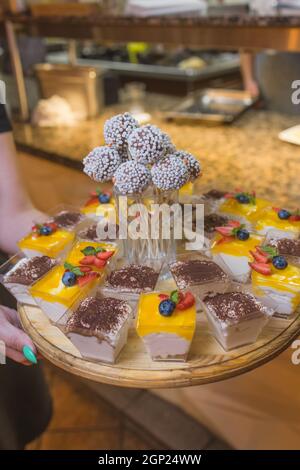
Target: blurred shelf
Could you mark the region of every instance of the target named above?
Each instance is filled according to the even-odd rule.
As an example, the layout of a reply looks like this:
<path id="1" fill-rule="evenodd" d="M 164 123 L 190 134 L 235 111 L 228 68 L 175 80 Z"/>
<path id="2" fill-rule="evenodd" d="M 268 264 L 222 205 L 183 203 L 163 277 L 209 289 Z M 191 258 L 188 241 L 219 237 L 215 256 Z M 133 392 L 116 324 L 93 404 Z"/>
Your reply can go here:
<path id="1" fill-rule="evenodd" d="M 92 39 L 96 41 L 108 41 L 119 42 L 142 41 L 150 43 L 163 43 L 172 45 L 179 44 L 205 48 L 236 49 L 244 48 L 249 49 L 273 49 L 285 51 L 300 51 L 300 16 L 288 17 L 266 17 L 260 18 L 248 15 L 193 18 L 165 17 L 146 18 L 126 17 L 119 17 L 96 15 L 84 17 L 35 17 L 20 15 L 6 17 L 28 34 L 34 36 L 55 37 L 79 39 Z"/>

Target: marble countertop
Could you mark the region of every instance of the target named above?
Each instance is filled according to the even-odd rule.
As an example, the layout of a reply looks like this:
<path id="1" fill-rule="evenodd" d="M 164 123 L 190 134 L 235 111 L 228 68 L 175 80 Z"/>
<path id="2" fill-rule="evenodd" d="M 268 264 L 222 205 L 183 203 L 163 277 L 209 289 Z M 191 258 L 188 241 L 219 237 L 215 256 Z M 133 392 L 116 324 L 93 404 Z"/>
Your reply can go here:
<path id="1" fill-rule="evenodd" d="M 226 189 L 232 189 L 240 187 L 250 190 L 255 189 L 260 196 L 270 198 L 278 204 L 290 204 L 291 208 L 300 206 L 300 147 L 282 142 L 278 138 L 278 133 L 284 129 L 299 123 L 299 119 L 294 116 L 286 116 L 272 112 L 251 110 L 230 126 L 210 126 L 186 123 L 171 123 L 164 120 L 159 112 L 152 113 L 152 122 L 160 127 L 169 134 L 177 147 L 189 151 L 198 157 L 203 166 L 203 175 L 199 185 L 204 190 L 213 188 Z M 109 117 L 119 111 L 119 108 L 110 108 L 98 119 L 82 123 L 72 128 L 35 128 L 27 124 L 14 124 L 14 133 L 17 145 L 20 150 L 78 169 L 82 169 L 82 159 L 95 147 L 104 143 L 102 130 L 104 121 Z"/>

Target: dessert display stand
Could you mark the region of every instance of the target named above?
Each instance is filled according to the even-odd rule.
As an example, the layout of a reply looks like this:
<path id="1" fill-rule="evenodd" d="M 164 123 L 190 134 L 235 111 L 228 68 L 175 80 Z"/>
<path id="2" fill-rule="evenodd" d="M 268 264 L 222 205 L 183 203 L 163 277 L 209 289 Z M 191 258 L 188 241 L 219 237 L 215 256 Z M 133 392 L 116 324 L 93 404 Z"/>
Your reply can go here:
<path id="1" fill-rule="evenodd" d="M 43 356 L 55 365 L 73 374 L 95 381 L 119 386 L 139 388 L 161 388 L 184 387 L 210 383 L 234 377 L 263 365 L 285 350 L 299 336 L 300 326 L 300 311 L 290 319 L 273 318 L 264 330 L 256 343 L 227 352 L 223 350 L 209 333 L 205 316 L 202 312 L 198 317 L 196 332 L 187 362 L 153 362 L 147 353 L 142 342 L 137 335 L 133 324 L 129 331 L 128 342 L 115 365 L 93 362 L 75 356 L 69 346 L 69 342 L 57 327 L 52 326 L 41 310 L 37 307 L 19 305 L 18 309 L 23 327 L 30 336 Z"/>

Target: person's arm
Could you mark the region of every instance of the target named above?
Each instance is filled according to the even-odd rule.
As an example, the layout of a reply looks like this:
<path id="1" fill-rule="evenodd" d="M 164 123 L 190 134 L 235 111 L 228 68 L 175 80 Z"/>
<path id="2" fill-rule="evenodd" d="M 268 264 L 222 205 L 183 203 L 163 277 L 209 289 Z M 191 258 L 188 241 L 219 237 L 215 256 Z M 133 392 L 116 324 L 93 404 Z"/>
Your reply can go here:
<path id="1" fill-rule="evenodd" d="M 9 252 L 13 252 L 17 250 L 16 241 L 28 230 L 35 212 L 23 187 L 21 179 L 17 169 L 16 160 L 16 153 L 9 121 L 6 115 L 4 106 L 0 104 L 0 249 Z M 33 343 L 29 337 L 22 329 L 16 311 L 0 304 L 0 341 L 4 342 L 6 355 L 9 358 L 19 363 L 28 364 L 23 355 L 22 350 L 25 345 L 29 346 L 36 355 L 36 349 Z"/>
<path id="2" fill-rule="evenodd" d="M 259 87 L 254 75 L 254 57 L 252 53 L 248 52 L 240 52 L 241 71 L 243 79 L 244 89 L 250 93 L 252 97 L 257 97 L 259 94 Z"/>

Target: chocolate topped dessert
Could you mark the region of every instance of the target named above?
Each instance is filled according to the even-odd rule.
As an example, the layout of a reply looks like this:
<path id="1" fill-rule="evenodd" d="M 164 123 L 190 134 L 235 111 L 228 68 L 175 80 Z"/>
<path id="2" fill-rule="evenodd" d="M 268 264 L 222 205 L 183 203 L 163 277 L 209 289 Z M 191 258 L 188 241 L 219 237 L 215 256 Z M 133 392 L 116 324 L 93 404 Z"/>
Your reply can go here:
<path id="1" fill-rule="evenodd" d="M 76 226 L 81 220 L 83 215 L 79 213 L 81 212 L 71 211 L 62 211 L 53 217 L 53 221 L 59 226 L 57 227 L 66 228 L 72 228 Z"/>
<path id="2" fill-rule="evenodd" d="M 79 232 L 78 236 L 83 239 L 89 240 L 91 241 L 95 241 L 99 240 L 99 238 L 97 234 L 97 224 L 95 223 L 86 228 Z M 119 227 L 120 226 L 116 225 L 116 236 L 118 236 Z M 108 229 L 108 224 L 106 224 L 103 230 L 106 232 Z M 116 238 L 105 238 L 105 240 L 113 241 Z"/>
<path id="3" fill-rule="evenodd" d="M 277 248 L 278 252 L 279 255 L 283 255 L 290 256 L 300 257 L 300 239 L 281 238 L 283 239 L 271 239 L 268 241 L 268 245 L 273 246 L 271 247 Z"/>
<path id="4" fill-rule="evenodd" d="M 48 272 L 51 268 L 55 266 L 56 262 L 52 259 L 47 256 L 37 256 L 30 259 L 23 258 L 5 275 L 4 280 L 5 283 L 11 283 L 20 284 L 26 286 L 30 286 Z"/>
<path id="5" fill-rule="evenodd" d="M 139 293 L 149 291 L 153 291 L 158 279 L 159 273 L 152 268 L 148 266 L 137 265 L 131 264 L 132 265 L 125 266 L 120 269 L 113 271 L 108 277 L 107 282 L 109 286 L 117 289 L 120 291 L 134 292 Z"/>
<path id="6" fill-rule="evenodd" d="M 225 191 L 217 190 L 218 189 L 213 189 L 203 194 L 204 197 L 206 198 L 213 199 L 217 199 L 215 200 L 221 199 L 225 196 L 226 192 Z"/>
<path id="7" fill-rule="evenodd" d="M 118 299 L 109 297 L 105 298 L 95 297 L 91 297 L 83 300 L 75 312 L 69 319 L 66 325 L 66 331 L 75 333 L 86 336 L 95 336 L 101 339 L 113 336 L 118 332 L 123 323 L 127 320 L 131 310 L 130 306 L 125 301 Z"/>
<path id="8" fill-rule="evenodd" d="M 229 292 L 222 294 L 217 294 L 212 297 L 207 296 L 204 300 L 206 307 L 216 318 L 222 322 L 229 323 L 237 323 L 250 317 L 265 314 L 267 313 L 268 309 L 261 304 L 253 295 L 240 292 Z"/>
<path id="9" fill-rule="evenodd" d="M 217 227 L 223 226 L 227 224 L 229 219 L 225 216 L 219 214 L 211 213 L 213 214 L 209 214 L 204 217 L 204 231 L 209 234 L 212 234 L 215 230 L 216 226 Z"/>
<path id="10" fill-rule="evenodd" d="M 180 289 L 184 289 L 190 286 L 194 286 L 199 284 L 203 284 L 216 281 L 216 282 L 225 281 L 227 280 L 227 276 L 223 271 L 217 264 L 212 261 L 208 259 L 189 259 L 181 261 L 181 260 L 175 262 L 170 265 L 170 269 L 175 279 L 177 285 Z"/>

